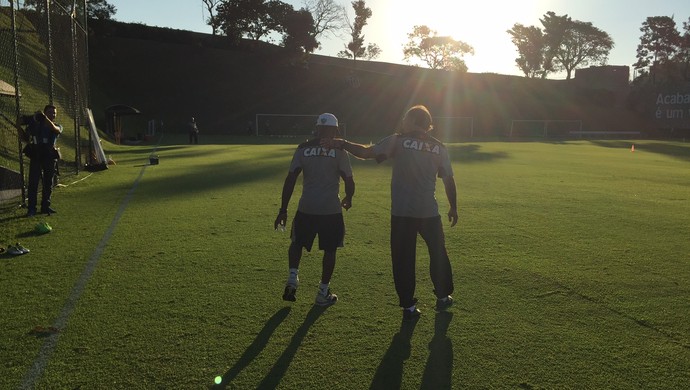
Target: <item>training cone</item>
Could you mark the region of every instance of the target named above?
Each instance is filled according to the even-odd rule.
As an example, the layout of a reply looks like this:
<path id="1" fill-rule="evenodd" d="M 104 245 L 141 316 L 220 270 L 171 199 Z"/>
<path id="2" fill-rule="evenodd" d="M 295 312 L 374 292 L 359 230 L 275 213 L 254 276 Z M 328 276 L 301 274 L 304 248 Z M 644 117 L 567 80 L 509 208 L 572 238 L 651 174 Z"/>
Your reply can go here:
<path id="1" fill-rule="evenodd" d="M 635 148 L 634 143 L 631 147 L 631 152 L 635 152 Z"/>

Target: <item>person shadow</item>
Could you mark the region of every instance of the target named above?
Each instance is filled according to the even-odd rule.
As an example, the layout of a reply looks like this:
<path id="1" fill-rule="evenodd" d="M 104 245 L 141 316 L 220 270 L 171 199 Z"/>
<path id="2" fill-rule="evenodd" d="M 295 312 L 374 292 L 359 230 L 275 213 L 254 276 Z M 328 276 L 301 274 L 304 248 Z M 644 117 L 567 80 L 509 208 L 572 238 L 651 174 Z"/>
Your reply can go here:
<path id="1" fill-rule="evenodd" d="M 394 336 L 377 369 L 370 386 L 370 390 L 389 389 L 400 389 L 402 380 L 403 368 L 404 362 L 410 357 L 411 351 L 411 339 L 418 320 L 418 319 L 411 321 L 402 320 L 399 330 Z"/>
<path id="2" fill-rule="evenodd" d="M 292 307 L 286 306 L 277 311 L 266 323 L 262 329 L 257 335 L 252 343 L 247 348 L 242 355 L 236 362 L 222 377 L 221 381 L 213 386 L 212 389 L 225 389 L 232 381 L 235 378 L 260 354 L 267 344 L 271 336 L 277 328 L 287 317 Z"/>
<path id="3" fill-rule="evenodd" d="M 303 322 L 292 337 L 290 342 L 267 375 L 257 387 L 257 389 L 276 389 L 287 371 L 303 340 L 307 334 L 310 328 L 325 311 L 328 307 L 324 306 L 313 305 L 307 314 Z"/>
<path id="4" fill-rule="evenodd" d="M 453 347 L 452 342 L 447 335 L 448 328 L 453 316 L 452 312 L 436 312 L 435 321 L 435 329 L 433 337 L 428 346 L 430 352 L 422 378 L 421 389 L 452 389 L 453 352 Z"/>

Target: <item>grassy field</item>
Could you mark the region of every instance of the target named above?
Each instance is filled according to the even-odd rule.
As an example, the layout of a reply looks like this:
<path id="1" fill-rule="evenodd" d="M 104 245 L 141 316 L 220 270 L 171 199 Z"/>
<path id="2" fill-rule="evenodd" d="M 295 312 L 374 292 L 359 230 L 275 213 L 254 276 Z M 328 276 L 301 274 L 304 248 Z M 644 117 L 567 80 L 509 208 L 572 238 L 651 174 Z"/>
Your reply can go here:
<path id="1" fill-rule="evenodd" d="M 414 325 L 403 325 L 392 281 L 388 247 L 390 165 L 352 159 L 357 189 L 352 209 L 345 214 L 347 234 L 331 285 L 341 300 L 326 310 L 312 305 L 320 273 L 320 252 L 304 255 L 297 302 L 289 305 L 280 299 L 287 273 L 288 234 L 272 231 L 282 186 L 294 145 L 272 145 L 212 144 L 189 146 L 181 139 L 166 138 L 158 148 L 160 165 L 147 165 L 152 146 L 105 148 L 117 164 L 107 171 L 63 178 L 64 187 L 54 191 L 55 216 L 24 218 L 24 210 L 4 208 L 0 246 L 20 241 L 32 251 L 20 257 L 0 257 L 0 388 L 31 386 L 40 389 L 194 389 L 207 388 L 362 389 L 401 388 L 405 389 L 494 388 L 535 389 L 686 389 L 690 387 L 690 201 L 690 144 L 636 140 L 634 153 L 627 141 L 527 142 L 471 142 L 450 145 L 458 187 L 460 223 L 445 231 L 454 269 L 456 305 L 447 313 L 435 314 L 426 249 L 418 241 L 417 290 L 423 317 Z M 35 223 L 46 220 L 55 231 L 39 237 L 32 233 Z M 293 215 L 301 188 L 299 184 L 289 210 Z M 438 192 L 442 213 L 448 210 L 442 191 Z"/>

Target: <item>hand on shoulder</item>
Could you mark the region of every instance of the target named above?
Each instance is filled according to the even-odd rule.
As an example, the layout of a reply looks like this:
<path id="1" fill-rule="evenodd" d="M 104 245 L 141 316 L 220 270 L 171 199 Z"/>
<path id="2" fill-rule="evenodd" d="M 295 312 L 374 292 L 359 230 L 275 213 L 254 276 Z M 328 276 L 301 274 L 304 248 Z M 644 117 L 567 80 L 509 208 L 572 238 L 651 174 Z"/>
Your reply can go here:
<path id="1" fill-rule="evenodd" d="M 320 141 L 320 146 L 325 148 L 334 149 L 342 149 L 346 141 L 344 139 L 332 138 L 321 138 Z"/>

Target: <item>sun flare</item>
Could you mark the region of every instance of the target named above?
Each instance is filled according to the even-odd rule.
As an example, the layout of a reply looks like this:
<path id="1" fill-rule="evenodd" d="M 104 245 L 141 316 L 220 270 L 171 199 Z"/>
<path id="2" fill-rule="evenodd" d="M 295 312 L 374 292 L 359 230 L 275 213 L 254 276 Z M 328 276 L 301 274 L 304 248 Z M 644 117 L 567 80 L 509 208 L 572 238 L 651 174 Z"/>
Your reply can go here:
<path id="1" fill-rule="evenodd" d="M 464 57 L 470 72 L 480 72 L 490 69 L 495 72 L 515 72 L 514 59 L 516 55 L 514 47 L 507 32 L 516 22 L 528 25 L 538 24 L 538 19 L 544 11 L 540 1 L 490 1 L 427 0 L 413 10 L 405 7 L 414 4 L 405 0 L 390 5 L 391 13 L 388 17 L 395 21 L 395 27 L 388 30 L 391 34 L 404 36 L 407 43 L 407 36 L 416 25 L 425 25 L 443 36 L 449 36 L 469 44 L 474 48 L 474 54 L 469 54 Z M 392 22 L 389 26 L 394 27 Z"/>

